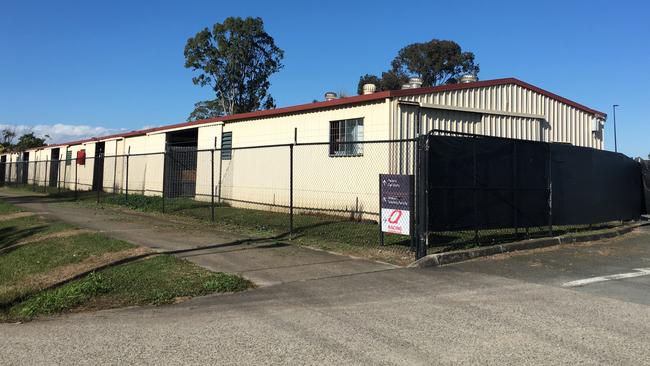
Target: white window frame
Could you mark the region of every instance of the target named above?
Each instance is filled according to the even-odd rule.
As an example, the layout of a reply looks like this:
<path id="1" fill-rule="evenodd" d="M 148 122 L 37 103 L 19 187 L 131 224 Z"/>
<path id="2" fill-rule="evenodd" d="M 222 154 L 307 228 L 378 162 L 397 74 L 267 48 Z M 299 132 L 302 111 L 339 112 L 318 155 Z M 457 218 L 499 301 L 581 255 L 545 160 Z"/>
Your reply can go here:
<path id="1" fill-rule="evenodd" d="M 363 156 L 363 143 L 356 144 L 348 143 L 346 142 L 363 142 L 364 138 L 364 117 L 356 118 L 330 121 L 329 130 L 329 157 L 354 157 Z"/>

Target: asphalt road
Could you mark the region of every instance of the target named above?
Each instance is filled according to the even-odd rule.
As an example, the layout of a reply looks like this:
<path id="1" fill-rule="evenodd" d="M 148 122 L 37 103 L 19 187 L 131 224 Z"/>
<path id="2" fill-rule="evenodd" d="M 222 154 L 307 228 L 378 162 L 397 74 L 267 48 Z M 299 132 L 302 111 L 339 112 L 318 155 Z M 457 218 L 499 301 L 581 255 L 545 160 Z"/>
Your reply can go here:
<path id="1" fill-rule="evenodd" d="M 34 364 L 385 364 L 494 364 L 505 365 L 550 364 L 624 364 L 637 365 L 650 363 L 650 311 L 647 294 L 650 276 L 577 287 L 564 287 L 565 282 L 622 271 L 628 272 L 650 259 L 650 233 L 644 232 L 593 245 L 541 251 L 506 257 L 492 258 L 429 270 L 400 269 L 281 284 L 237 294 L 199 298 L 183 304 L 158 308 L 134 308 L 87 314 L 77 314 L 23 324 L 0 324 L 0 365 Z"/>

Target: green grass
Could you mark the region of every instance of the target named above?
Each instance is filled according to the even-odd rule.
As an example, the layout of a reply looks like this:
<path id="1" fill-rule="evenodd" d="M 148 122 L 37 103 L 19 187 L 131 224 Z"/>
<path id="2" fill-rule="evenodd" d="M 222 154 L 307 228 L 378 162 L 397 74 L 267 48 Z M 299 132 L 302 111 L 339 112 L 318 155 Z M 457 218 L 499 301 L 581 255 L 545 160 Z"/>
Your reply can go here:
<path id="1" fill-rule="evenodd" d="M 31 216 L 16 218 L 9 220 L 0 221 L 0 251 L 7 247 L 25 240 L 31 240 L 43 235 L 51 234 L 60 231 L 71 229 L 70 225 L 59 222 L 55 222 L 41 218 L 36 215 Z"/>
<path id="2" fill-rule="evenodd" d="M 80 262 L 91 256 L 97 256 L 106 253 L 115 252 L 136 247 L 134 245 L 120 240 L 110 238 L 102 234 L 93 233 L 61 238 L 50 238 L 27 245 L 20 246 L 0 256 L 0 285 L 19 281 L 30 275 L 45 273 L 57 267 Z"/>
<path id="3" fill-rule="evenodd" d="M 294 219 L 294 230 L 296 234 L 315 239 L 352 243 L 359 246 L 376 246 L 378 242 L 378 227 L 376 222 L 368 220 L 364 221 L 351 220 L 347 217 L 312 214 L 295 214 Z M 256 233 L 261 236 L 287 234 L 289 226 L 289 217 L 287 213 L 231 207 L 225 204 L 218 204 L 215 210 L 217 220 L 216 224 L 240 231 L 244 231 Z M 211 219 L 210 203 L 182 198 L 166 200 L 166 213 L 177 214 L 207 221 Z M 118 205 L 144 212 L 162 212 L 162 198 L 137 195 L 130 195 L 127 200 L 122 194 L 118 196 L 108 196 L 101 202 L 111 205 Z M 391 245 L 403 243 L 405 237 L 401 236 L 387 235 L 386 244 Z"/>
<path id="4" fill-rule="evenodd" d="M 373 221 L 358 221 L 336 216 L 298 214 L 294 215 L 294 234 L 298 235 L 294 242 L 345 253 L 356 254 L 404 265 L 413 259 L 407 250 L 410 243 L 407 237 L 396 235 L 385 235 L 385 247 L 378 246 L 378 224 Z M 215 227 L 231 231 L 262 237 L 286 234 L 289 223 L 289 216 L 285 213 L 260 210 L 236 208 L 221 204 L 215 209 L 217 220 Z M 434 233 L 431 237 L 431 252 L 455 250 L 496 244 L 531 238 L 549 236 L 548 227 L 532 227 L 527 231 L 523 227 L 516 230 L 512 228 L 485 230 L 479 230 L 477 242 L 474 230 Z M 166 199 L 166 213 L 184 216 L 206 221 L 210 220 L 211 214 L 210 203 L 187 199 Z M 117 205 L 144 212 L 162 213 L 162 198 L 137 195 L 130 195 L 128 200 L 122 195 L 108 196 L 102 202 L 109 205 Z M 596 225 L 570 225 L 553 227 L 553 236 L 568 235 L 612 228 L 618 225 L 615 223 L 605 223 Z"/>
<path id="5" fill-rule="evenodd" d="M 409 264 L 413 259 L 413 255 L 409 251 L 409 238 L 404 236 L 385 234 L 385 246 L 379 246 L 378 225 L 376 221 L 368 220 L 364 221 L 352 220 L 349 217 L 318 214 L 294 214 L 294 238 L 293 242 L 348 254 L 358 255 L 399 264 Z M 289 224 L 289 215 L 285 212 L 274 212 L 270 210 L 235 208 L 223 203 L 217 204 L 215 210 L 216 222 L 212 224 L 210 202 L 181 198 L 170 199 L 166 198 L 164 204 L 166 214 L 196 219 L 215 229 L 255 237 L 274 237 L 288 234 Z M 101 206 L 124 207 L 141 212 L 158 214 L 163 212 L 163 201 L 162 197 L 131 194 L 127 197 L 121 194 L 103 194 L 100 198 Z M 81 191 L 77 194 L 77 203 L 89 207 L 97 207 L 97 196 L 95 192 Z M 74 192 L 64 191 L 60 193 L 54 193 L 49 196 L 64 202 L 73 201 Z"/>
<path id="6" fill-rule="evenodd" d="M 19 212 L 21 211 L 16 207 L 3 201 L 0 201 L 0 215 L 9 214 Z"/>
<path id="7" fill-rule="evenodd" d="M 44 283 L 43 278 L 48 279 L 56 278 L 61 268 L 80 263 L 91 257 L 136 248 L 133 244 L 96 233 L 81 233 L 71 236 L 46 235 L 73 228 L 69 225 L 52 221 L 33 215 L 0 222 L 0 320 L 23 320 L 42 315 L 49 315 L 82 308 L 99 309 L 121 306 L 151 304 L 157 305 L 172 302 L 176 299 L 213 293 L 241 291 L 252 286 L 250 282 L 239 276 L 208 271 L 189 262 L 172 256 L 163 255 L 108 268 L 55 288 L 43 291 Z M 6 212 L 18 212 L 17 208 L 0 200 L 0 209 Z"/>
<path id="8" fill-rule="evenodd" d="M 294 219 L 294 236 L 298 236 L 294 242 L 340 252 L 364 256 L 401 264 L 407 263 L 413 258 L 408 251 L 409 243 L 408 237 L 385 234 L 385 246 L 379 247 L 378 226 L 377 222 L 368 220 L 363 221 L 352 220 L 348 217 L 318 214 L 295 214 Z M 288 213 L 230 207 L 226 204 L 218 204 L 215 210 L 216 221 L 213 226 L 225 231 L 260 237 L 273 237 L 288 234 L 289 224 L 289 217 Z M 201 220 L 207 223 L 211 220 L 210 202 L 198 201 L 185 198 L 177 198 L 165 200 L 165 213 Z M 106 205 L 113 205 L 125 207 L 142 212 L 162 213 L 162 197 L 129 195 L 128 199 L 123 195 L 107 195 L 101 202 Z M 88 197 L 84 202 L 93 204 L 93 197 Z"/>
<path id="9" fill-rule="evenodd" d="M 92 308 L 106 308 L 131 305 L 157 305 L 170 303 L 180 298 L 206 295 L 213 293 L 242 291 L 252 286 L 250 282 L 237 275 L 210 272 L 182 259 L 166 255 L 162 255 L 148 259 L 110 268 L 91 274 L 80 280 L 74 281 L 61 287 L 38 294 L 11 308 L 9 313 L 12 318 L 30 318 L 42 315 L 50 315 L 85 307 Z"/>
<path id="10" fill-rule="evenodd" d="M 29 184 L 13 184 L 5 186 L 1 188 L 21 192 L 26 192 L 54 194 L 58 193 L 60 190 L 56 187 Z"/>

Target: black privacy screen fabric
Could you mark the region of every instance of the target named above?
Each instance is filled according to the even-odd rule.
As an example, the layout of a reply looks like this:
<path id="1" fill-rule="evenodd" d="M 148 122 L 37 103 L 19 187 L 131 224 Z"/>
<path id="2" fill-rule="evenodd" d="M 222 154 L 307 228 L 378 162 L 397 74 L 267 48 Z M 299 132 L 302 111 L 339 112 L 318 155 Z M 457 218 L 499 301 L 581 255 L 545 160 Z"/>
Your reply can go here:
<path id="1" fill-rule="evenodd" d="M 487 137 L 462 137 L 429 135 L 428 177 L 429 231 L 440 231 L 547 226 L 551 221 L 555 225 L 594 223 L 638 218 L 642 212 L 643 203 L 640 164 L 620 154 L 567 145 Z M 549 195 L 552 190 L 552 212 L 549 206 Z"/>
<path id="2" fill-rule="evenodd" d="M 429 229 L 433 231 L 498 228 L 507 227 L 542 226 L 548 224 L 548 192 L 547 188 L 548 166 L 548 145 L 519 140 L 473 137 L 430 136 L 429 147 L 430 151 L 429 160 Z"/>
<path id="3" fill-rule="evenodd" d="M 553 224 L 583 224 L 604 222 L 616 220 L 628 220 L 638 218 L 644 212 L 640 164 L 624 155 L 617 153 L 567 145 L 551 144 L 553 204 Z"/>

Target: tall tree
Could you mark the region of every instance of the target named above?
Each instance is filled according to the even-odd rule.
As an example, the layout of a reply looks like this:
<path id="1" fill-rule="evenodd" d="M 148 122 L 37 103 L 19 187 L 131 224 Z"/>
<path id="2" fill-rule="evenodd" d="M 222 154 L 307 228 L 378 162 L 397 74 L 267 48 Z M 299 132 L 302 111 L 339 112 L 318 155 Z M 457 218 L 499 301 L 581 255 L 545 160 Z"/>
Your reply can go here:
<path id="1" fill-rule="evenodd" d="M 215 24 L 210 31 L 207 27 L 187 40 L 184 52 L 185 58 L 185 67 L 200 73 L 192 79 L 195 85 L 211 87 L 215 93 L 215 99 L 197 103 L 189 119 L 216 117 L 220 115 L 248 112 L 256 110 L 275 108 L 275 101 L 268 92 L 270 85 L 269 77 L 283 67 L 281 62 L 285 52 L 275 45 L 274 39 L 266 32 L 261 18 L 251 18 L 229 17 L 222 23 Z"/>
<path id="2" fill-rule="evenodd" d="M 392 70 L 395 72 L 413 75 L 422 78 L 423 86 L 432 86 L 458 82 L 461 75 L 469 73 L 477 75 L 480 70 L 479 65 L 474 62 L 475 57 L 472 52 L 462 52 L 461 47 L 453 41 L 434 39 L 428 42 L 411 44 L 401 49 L 392 63 Z"/>
<path id="3" fill-rule="evenodd" d="M 391 63 L 392 69 L 382 73 L 381 77 L 367 74 L 361 77 L 358 86 L 358 93 L 362 95 L 362 85 L 368 82 L 376 84 L 379 90 L 393 90 L 400 89 L 403 84 L 407 82 L 409 77 L 414 76 L 422 78 L 424 87 L 458 82 L 461 76 L 469 73 L 477 75 L 480 70 L 479 66 L 475 61 L 475 55 L 471 52 L 463 52 L 458 44 L 452 41 L 434 39 L 428 42 L 410 44 L 401 49 Z"/>

